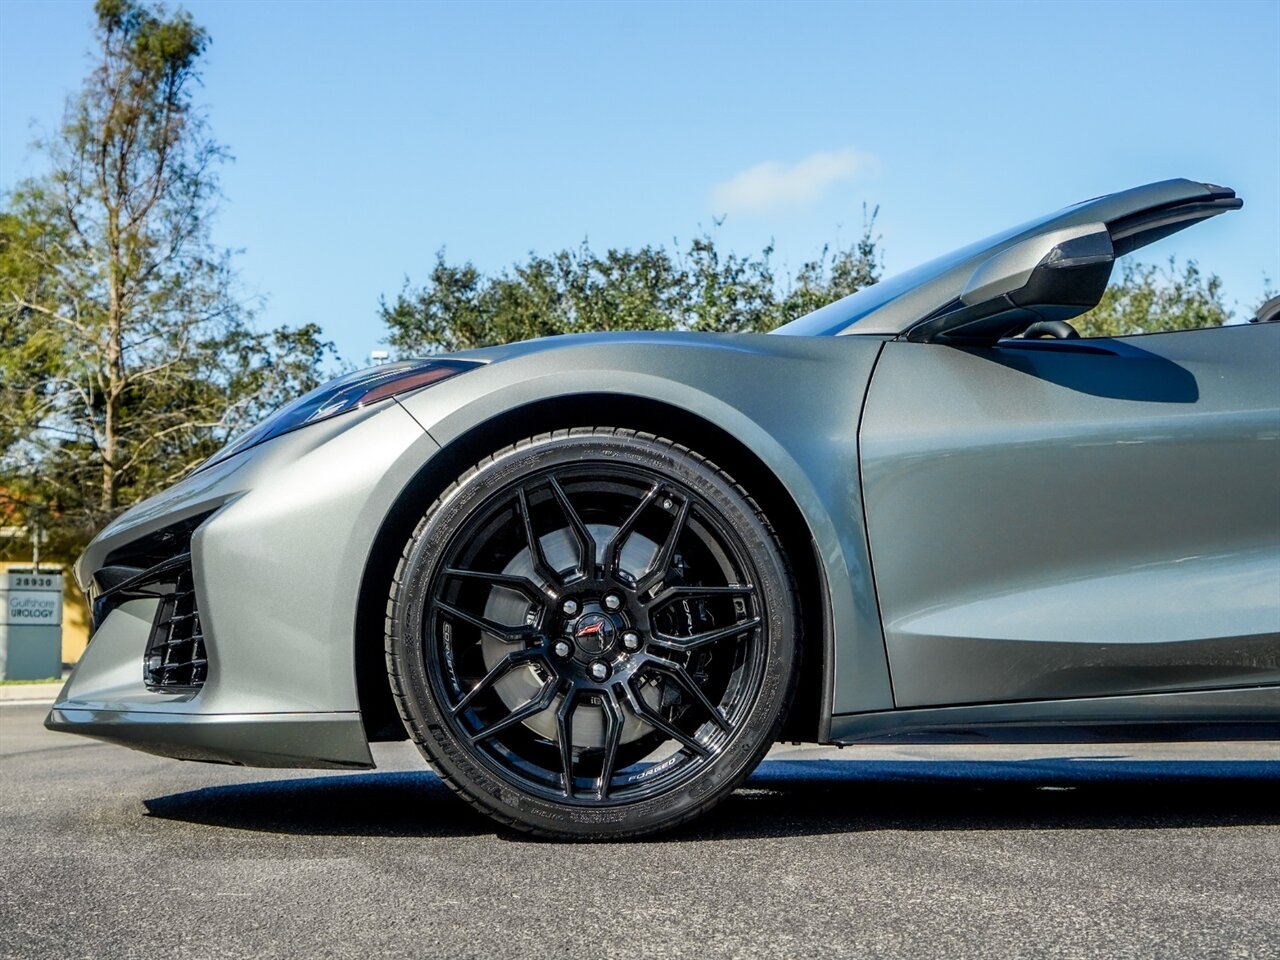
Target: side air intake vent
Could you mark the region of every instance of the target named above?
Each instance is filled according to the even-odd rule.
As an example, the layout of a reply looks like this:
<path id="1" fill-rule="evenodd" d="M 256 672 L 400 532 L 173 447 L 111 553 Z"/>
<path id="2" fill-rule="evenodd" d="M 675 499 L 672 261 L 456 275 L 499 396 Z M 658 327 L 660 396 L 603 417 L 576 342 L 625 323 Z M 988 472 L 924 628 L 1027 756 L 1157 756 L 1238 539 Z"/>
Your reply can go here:
<path id="1" fill-rule="evenodd" d="M 149 638 L 144 663 L 144 680 L 149 687 L 160 690 L 193 689 L 203 685 L 207 677 L 208 663 L 196 598 L 190 555 L 178 557 L 164 580 L 151 585 L 161 596 Z"/>
<path id="2" fill-rule="evenodd" d="M 201 688 L 208 678 L 207 650 L 196 599 L 191 552 L 192 535 L 211 512 L 194 516 L 170 527 L 162 528 L 109 554 L 105 565 L 95 572 L 88 587 L 94 633 L 117 607 L 132 600 L 151 599 L 157 601 L 142 664 L 144 682 L 151 690 L 177 693 Z"/>

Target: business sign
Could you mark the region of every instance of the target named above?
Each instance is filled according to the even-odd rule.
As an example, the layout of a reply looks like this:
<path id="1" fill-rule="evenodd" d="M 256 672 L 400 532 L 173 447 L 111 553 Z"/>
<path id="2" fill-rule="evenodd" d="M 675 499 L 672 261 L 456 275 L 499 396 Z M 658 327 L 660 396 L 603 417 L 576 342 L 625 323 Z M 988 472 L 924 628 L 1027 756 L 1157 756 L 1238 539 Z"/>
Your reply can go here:
<path id="1" fill-rule="evenodd" d="M 62 604 L 60 595 L 32 592 L 17 592 L 9 591 L 4 613 L 6 623 L 13 625 L 59 625 L 61 621 Z"/>
<path id="2" fill-rule="evenodd" d="M 61 675 L 61 641 L 63 594 L 63 577 L 61 573 L 34 572 L 30 570 L 9 569 L 0 580 L 0 679 L 45 679 Z"/>
<path id="3" fill-rule="evenodd" d="M 37 573 L 10 570 L 7 574 L 4 589 L 0 589 L 0 623 L 15 625 L 59 626 L 61 622 L 63 602 L 63 576 L 59 573 Z"/>
<path id="4" fill-rule="evenodd" d="M 50 573 L 46 572 L 36 573 L 24 570 L 10 570 L 7 574 L 7 590 L 21 590 L 54 591 L 61 593 L 63 588 L 63 575 L 59 573 Z"/>

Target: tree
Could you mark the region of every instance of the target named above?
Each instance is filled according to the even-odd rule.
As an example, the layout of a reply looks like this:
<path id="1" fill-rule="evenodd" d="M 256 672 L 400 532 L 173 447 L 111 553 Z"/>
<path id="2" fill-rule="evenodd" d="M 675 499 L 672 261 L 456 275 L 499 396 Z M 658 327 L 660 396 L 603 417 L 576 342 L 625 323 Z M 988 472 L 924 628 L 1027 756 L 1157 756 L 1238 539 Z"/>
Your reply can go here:
<path id="1" fill-rule="evenodd" d="M 89 536 L 121 510 L 188 472 L 266 407 L 313 385 L 331 349 L 314 325 L 261 333 L 251 325 L 251 310 L 237 292 L 230 252 L 213 246 L 208 229 L 219 199 L 216 167 L 227 158 L 191 97 L 209 36 L 186 14 L 127 0 L 98 0 L 95 7 L 98 63 L 68 106 L 56 134 L 38 144 L 48 171 L 15 187 L 0 217 L 0 486 L 25 512 L 44 511 L 63 555 L 82 547 Z"/>
<path id="2" fill-rule="evenodd" d="M 879 281 L 883 267 L 875 224 L 879 209 L 864 210 L 863 232 L 853 244 L 839 249 L 824 248 L 817 258 L 804 263 L 782 286 L 774 276 L 771 245 L 754 258 L 723 252 L 709 233 L 696 237 L 685 250 L 652 247 L 595 254 L 587 244 L 546 257 L 531 254 L 527 261 L 493 277 L 485 277 L 472 263 L 450 264 L 441 250 L 424 286 L 414 290 L 408 281 L 394 301 L 379 303 L 390 346 L 403 356 L 474 348 L 540 336 L 613 329 L 693 330 L 726 332 L 767 331 Z M 1232 318 L 1218 275 L 1202 273 L 1194 259 L 1180 265 L 1173 257 L 1163 266 L 1124 259 L 1098 306 L 1073 322 L 1086 338 L 1221 326 Z"/>
<path id="3" fill-rule="evenodd" d="M 1179 272 L 1176 260 L 1171 257 L 1163 267 L 1131 260 L 1121 260 L 1119 276 L 1109 285 L 1097 307 L 1072 322 L 1083 337 L 1117 337 L 1144 333 L 1193 329 L 1224 325 L 1232 315 L 1223 300 L 1222 282 L 1216 274 L 1203 275 L 1195 260 L 1187 260 Z"/>
<path id="4" fill-rule="evenodd" d="M 853 245 L 834 251 L 825 247 L 818 257 L 802 265 L 784 289 L 774 277 L 771 245 L 754 258 L 721 251 L 709 233 L 696 237 L 684 251 L 652 246 L 597 254 L 588 244 L 547 257 L 531 254 L 527 261 L 492 277 L 484 276 L 472 263 L 450 264 L 441 250 L 424 285 L 416 290 L 407 282 L 394 301 L 381 300 L 380 311 L 392 349 L 404 356 L 468 349 L 541 336 L 611 330 L 692 330 L 714 332 L 765 332 L 878 280 L 881 267 L 874 210 L 865 218 L 863 233 Z"/>

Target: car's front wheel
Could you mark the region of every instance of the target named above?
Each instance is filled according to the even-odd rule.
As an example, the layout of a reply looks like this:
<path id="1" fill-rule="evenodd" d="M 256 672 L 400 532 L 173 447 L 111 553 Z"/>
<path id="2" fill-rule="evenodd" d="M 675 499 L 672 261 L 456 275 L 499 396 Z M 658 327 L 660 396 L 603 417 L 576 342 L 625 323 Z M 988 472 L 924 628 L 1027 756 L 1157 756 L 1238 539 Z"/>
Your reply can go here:
<path id="1" fill-rule="evenodd" d="M 600 838 L 636 835 L 672 826 L 708 809 L 747 776 L 773 742 L 793 689 L 798 651 L 795 605 L 785 558 L 764 514 L 730 477 L 699 455 L 667 440 L 612 428 L 585 428 L 534 437 L 493 454 L 460 476 L 427 511 L 405 549 L 392 587 L 387 626 L 387 655 L 391 683 L 408 730 L 440 775 L 473 804 L 508 825 L 546 835 Z"/>

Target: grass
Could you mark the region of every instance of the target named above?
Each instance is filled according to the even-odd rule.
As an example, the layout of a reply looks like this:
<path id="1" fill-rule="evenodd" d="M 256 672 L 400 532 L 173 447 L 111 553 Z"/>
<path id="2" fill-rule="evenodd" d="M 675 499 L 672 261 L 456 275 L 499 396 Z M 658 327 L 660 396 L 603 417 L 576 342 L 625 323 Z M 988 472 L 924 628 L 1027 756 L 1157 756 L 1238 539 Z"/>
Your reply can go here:
<path id="1" fill-rule="evenodd" d="M 61 683 L 63 678 L 59 676 L 39 679 L 6 679 L 0 680 L 0 685 L 6 685 L 48 684 L 56 682 Z"/>

